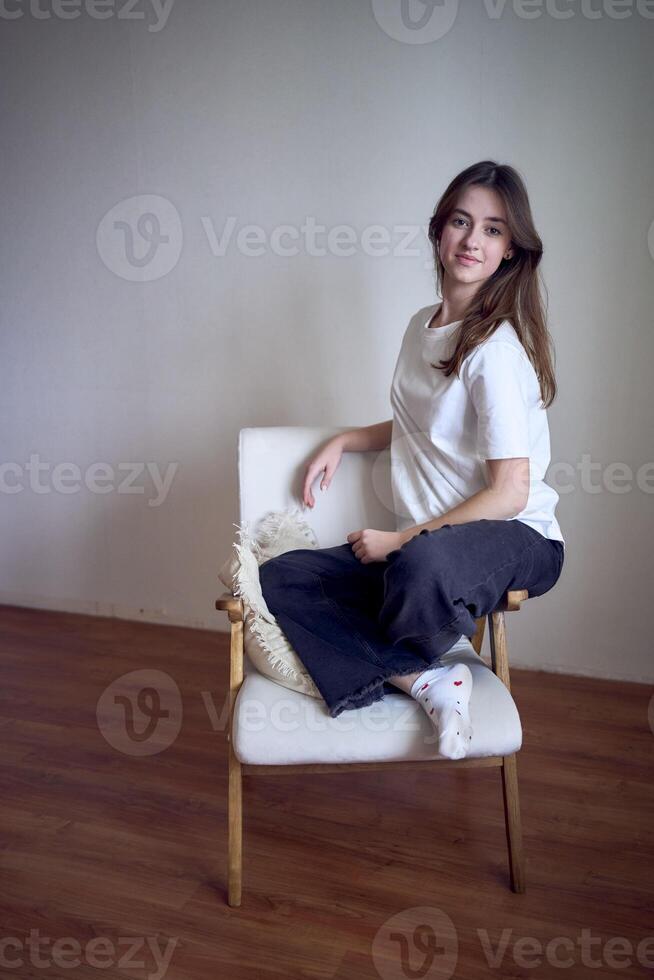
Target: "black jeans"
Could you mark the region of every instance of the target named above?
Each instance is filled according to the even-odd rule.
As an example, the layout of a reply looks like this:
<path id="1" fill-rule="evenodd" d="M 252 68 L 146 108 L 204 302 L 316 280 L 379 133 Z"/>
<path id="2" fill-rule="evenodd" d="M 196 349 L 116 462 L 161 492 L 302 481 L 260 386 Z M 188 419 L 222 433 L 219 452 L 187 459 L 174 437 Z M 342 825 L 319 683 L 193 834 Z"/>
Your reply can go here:
<path id="1" fill-rule="evenodd" d="M 354 554 L 350 542 L 326 549 L 295 549 L 268 560 L 259 566 L 261 587 L 266 603 L 320 691 L 333 718 L 345 710 L 369 705 L 396 688 L 385 682 L 388 677 L 413 673 L 433 665 L 463 634 L 472 638 L 476 629 L 475 619 L 495 610 L 508 589 L 527 589 L 530 597 L 542 595 L 554 586 L 562 571 L 565 547 L 518 520 L 480 520 L 442 527 L 436 530 L 423 530 L 397 549 L 388 553 L 385 561 L 363 564 Z"/>

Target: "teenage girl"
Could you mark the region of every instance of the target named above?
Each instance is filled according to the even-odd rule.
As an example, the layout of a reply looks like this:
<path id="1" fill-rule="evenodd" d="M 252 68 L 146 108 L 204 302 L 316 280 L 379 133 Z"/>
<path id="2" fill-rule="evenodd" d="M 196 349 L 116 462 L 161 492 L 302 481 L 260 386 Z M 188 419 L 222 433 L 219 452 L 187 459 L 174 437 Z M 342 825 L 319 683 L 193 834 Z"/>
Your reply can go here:
<path id="1" fill-rule="evenodd" d="M 473 676 L 465 663 L 438 666 L 441 656 L 462 637 L 475 634 L 475 619 L 495 609 L 508 589 L 527 589 L 531 598 L 552 589 L 562 571 L 565 543 L 554 513 L 559 494 L 543 480 L 551 457 L 546 409 L 556 396 L 551 347 L 536 273 L 543 253 L 522 178 L 513 167 L 484 160 L 464 170 L 450 184 L 436 206 L 428 227 L 442 303 L 420 309 L 408 322 L 391 385 L 392 420 L 342 433 L 328 442 L 308 464 L 303 489 L 304 505 L 315 507 L 312 485 L 319 474 L 321 491 L 330 486 L 344 451 L 381 451 L 390 447 L 391 481 L 397 530 L 357 529 L 347 535 L 347 543 L 332 548 L 292 550 L 263 563 L 258 570 L 266 603 L 317 685 L 332 716 L 379 700 L 392 684 L 420 702 L 438 732 L 439 754 L 449 758 L 465 757 L 473 731 L 468 708 Z"/>

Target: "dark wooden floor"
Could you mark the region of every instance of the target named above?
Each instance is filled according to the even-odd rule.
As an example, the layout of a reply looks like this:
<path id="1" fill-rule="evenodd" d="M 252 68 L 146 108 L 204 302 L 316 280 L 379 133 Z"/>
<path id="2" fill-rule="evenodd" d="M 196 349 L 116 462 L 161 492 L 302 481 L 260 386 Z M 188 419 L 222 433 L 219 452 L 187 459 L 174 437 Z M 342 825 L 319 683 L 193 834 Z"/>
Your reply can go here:
<path id="1" fill-rule="evenodd" d="M 226 905 L 226 744 L 220 720 L 227 690 L 227 634 L 0 606 L 0 942 L 0 974 L 4 977 L 148 977 L 155 980 L 282 978 L 515 978 L 653 976 L 654 937 L 654 788 L 652 782 L 654 736 L 648 722 L 649 686 L 513 670 L 513 693 L 523 721 L 524 743 L 518 762 L 527 867 L 527 894 L 515 895 L 509 888 L 499 770 L 246 777 L 244 793 L 244 894 L 239 910 Z M 164 670 L 179 686 L 184 710 L 180 733 L 169 747 L 151 756 L 134 756 L 109 745 L 100 730 L 95 709 L 106 686 L 129 671 Z M 25 941 L 32 929 L 42 938 L 40 968 Z M 160 962 L 170 941 L 168 970 Z M 569 937 L 568 946 L 551 944 L 558 937 Z M 499 945 L 498 962 L 487 961 Z M 104 945 L 86 946 L 96 936 Z"/>

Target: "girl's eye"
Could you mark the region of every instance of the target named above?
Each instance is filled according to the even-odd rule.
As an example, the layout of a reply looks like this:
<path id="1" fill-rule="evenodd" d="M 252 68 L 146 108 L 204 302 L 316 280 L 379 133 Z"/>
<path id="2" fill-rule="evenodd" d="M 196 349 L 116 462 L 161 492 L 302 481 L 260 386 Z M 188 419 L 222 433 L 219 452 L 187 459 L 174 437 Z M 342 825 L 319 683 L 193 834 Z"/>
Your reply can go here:
<path id="1" fill-rule="evenodd" d="M 497 237 L 497 235 L 501 235 L 502 233 L 500 229 L 492 225 L 489 230 L 494 232 L 497 234 L 490 237 Z M 462 217 L 457 217 L 453 219 L 453 223 L 456 225 L 457 222 L 461 222 L 464 224 L 468 223 Z"/>

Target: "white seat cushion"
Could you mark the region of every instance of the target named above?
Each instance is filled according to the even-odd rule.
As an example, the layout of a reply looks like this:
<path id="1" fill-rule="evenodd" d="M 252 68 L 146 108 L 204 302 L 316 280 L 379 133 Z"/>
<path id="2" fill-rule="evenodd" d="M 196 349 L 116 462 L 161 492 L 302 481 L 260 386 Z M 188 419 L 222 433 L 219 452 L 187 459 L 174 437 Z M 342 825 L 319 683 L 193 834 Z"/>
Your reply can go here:
<path id="1" fill-rule="evenodd" d="M 236 756 L 244 764 L 279 765 L 439 759 L 437 732 L 422 708 L 410 696 L 399 690 L 384 695 L 383 699 L 363 708 L 343 711 L 336 719 L 330 716 L 324 701 L 285 688 L 257 672 L 249 671 L 245 675 L 235 702 L 233 722 L 233 743 Z M 467 637 L 463 636 L 441 659 L 442 665 L 458 660 L 467 663 L 473 673 L 473 688 L 470 700 L 470 715 L 474 732 L 468 757 L 503 756 L 519 751 L 522 743 L 522 730 L 518 712 L 510 692 L 474 650 Z"/>

